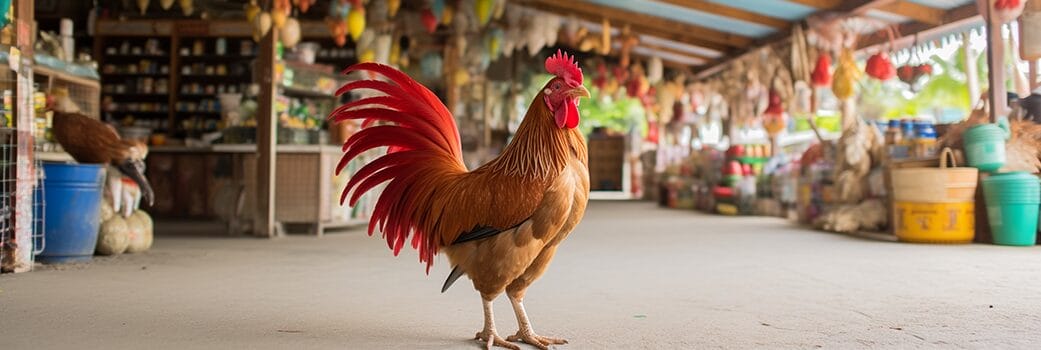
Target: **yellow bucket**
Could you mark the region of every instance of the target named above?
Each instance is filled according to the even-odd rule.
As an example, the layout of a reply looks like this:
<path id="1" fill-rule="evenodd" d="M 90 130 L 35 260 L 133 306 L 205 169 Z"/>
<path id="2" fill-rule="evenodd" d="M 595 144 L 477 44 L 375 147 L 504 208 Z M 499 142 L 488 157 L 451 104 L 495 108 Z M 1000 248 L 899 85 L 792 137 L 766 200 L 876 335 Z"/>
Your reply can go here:
<path id="1" fill-rule="evenodd" d="M 893 189 L 893 225 L 895 234 L 901 241 L 927 243 L 966 243 L 973 241 L 975 230 L 975 209 L 974 202 L 979 170 L 975 168 L 958 168 L 954 162 L 953 152 L 945 148 L 941 154 L 940 168 L 910 168 L 892 169 L 891 178 Z"/>
<path id="2" fill-rule="evenodd" d="M 927 243 L 967 243 L 973 241 L 975 230 L 974 202 L 948 203 L 931 203 L 895 202 L 894 207 L 894 226 L 896 235 L 901 241 Z"/>

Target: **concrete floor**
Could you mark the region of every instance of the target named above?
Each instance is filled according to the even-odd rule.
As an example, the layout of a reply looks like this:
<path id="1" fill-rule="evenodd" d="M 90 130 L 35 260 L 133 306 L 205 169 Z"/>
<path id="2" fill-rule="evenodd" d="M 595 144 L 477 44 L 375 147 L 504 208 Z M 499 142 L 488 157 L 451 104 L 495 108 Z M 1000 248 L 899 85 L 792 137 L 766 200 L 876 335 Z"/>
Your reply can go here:
<path id="1" fill-rule="evenodd" d="M 1039 348 L 1041 324 L 1041 248 L 1016 248 L 981 245 L 937 246 L 881 242 L 805 230 L 776 219 L 707 216 L 685 211 L 661 210 L 648 203 L 594 202 L 577 232 L 561 248 L 548 273 L 529 290 L 526 305 L 537 332 L 569 338 L 571 349 L 810 348 Z M 86 348 L 91 349 L 404 349 L 479 348 L 471 339 L 482 323 L 479 297 L 464 280 L 443 295 L 438 292 L 449 266 L 441 262 L 427 277 L 412 251 L 394 259 L 382 241 L 355 230 L 322 238 L 296 237 L 272 240 L 178 236 L 160 237 L 151 253 L 99 259 L 93 263 L 0 277 L 0 343 L 4 349 Z M 495 303 L 500 333 L 511 334 L 517 327 L 509 305 L 503 298 Z"/>

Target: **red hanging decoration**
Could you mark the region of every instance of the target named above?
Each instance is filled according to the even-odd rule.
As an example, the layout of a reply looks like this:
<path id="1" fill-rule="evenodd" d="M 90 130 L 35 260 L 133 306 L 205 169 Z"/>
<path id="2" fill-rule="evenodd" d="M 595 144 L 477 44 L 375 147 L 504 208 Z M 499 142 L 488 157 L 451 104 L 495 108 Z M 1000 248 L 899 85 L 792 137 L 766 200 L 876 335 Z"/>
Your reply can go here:
<path id="1" fill-rule="evenodd" d="M 421 21 L 428 33 L 432 34 L 435 32 L 438 25 L 438 20 L 431 9 L 428 8 L 423 11 L 421 15 Z"/>
<path id="2" fill-rule="evenodd" d="M 873 55 L 867 60 L 865 71 L 871 77 L 881 81 L 885 81 L 893 78 L 896 74 L 896 69 L 889 56 L 886 52 L 881 52 Z"/>
<path id="3" fill-rule="evenodd" d="M 814 70 L 811 75 L 811 79 L 815 87 L 827 87 L 831 86 L 832 76 L 830 69 L 831 62 L 830 55 L 825 52 L 821 52 L 818 57 Z"/>

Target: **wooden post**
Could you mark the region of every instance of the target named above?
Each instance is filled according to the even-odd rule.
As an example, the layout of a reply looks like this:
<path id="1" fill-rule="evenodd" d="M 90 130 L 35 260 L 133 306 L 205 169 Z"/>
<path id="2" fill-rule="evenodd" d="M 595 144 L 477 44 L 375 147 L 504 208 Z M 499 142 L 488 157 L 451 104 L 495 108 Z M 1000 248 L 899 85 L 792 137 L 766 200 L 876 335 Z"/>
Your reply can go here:
<path id="1" fill-rule="evenodd" d="M 973 51 L 969 45 L 971 38 L 970 32 L 967 31 L 962 33 L 962 37 L 964 44 L 963 51 L 967 84 L 970 99 L 971 99 L 970 103 L 973 107 L 977 103 L 977 99 L 981 98 L 981 94 L 979 85 L 978 68 L 976 61 L 978 57 Z"/>
<path id="2" fill-rule="evenodd" d="M 32 29 L 33 23 L 34 1 L 20 0 L 14 3 L 15 47 L 10 51 L 19 53 L 17 57 L 13 55 L 9 58 L 11 67 L 15 70 L 15 84 L 13 105 L 16 131 L 15 138 L 15 181 L 13 201 L 12 205 L 14 212 L 12 219 L 13 224 L 12 251 L 3 267 L 5 271 L 16 272 L 26 272 L 32 269 L 34 245 L 32 234 L 34 223 L 34 198 L 33 194 L 37 179 L 37 170 L 35 166 L 33 125 L 34 121 L 32 64 L 33 47 L 32 40 L 35 33 Z"/>
<path id="3" fill-rule="evenodd" d="M 1038 65 L 1037 67 L 1038 62 L 1035 60 L 1028 60 L 1029 72 L 1028 77 L 1030 90 L 1032 91 L 1036 90 L 1039 86 L 1038 75 Z"/>
<path id="4" fill-rule="evenodd" d="M 275 178 L 276 162 L 277 120 L 274 109 L 274 102 L 276 91 L 275 71 L 276 55 L 277 30 L 271 30 L 260 40 L 256 74 L 259 81 L 260 91 L 258 96 L 259 108 L 257 114 L 257 138 L 256 211 L 254 217 L 254 235 L 272 238 L 280 233 L 276 231 L 275 216 Z"/>
<path id="5" fill-rule="evenodd" d="M 483 98 L 484 102 L 482 107 L 483 131 L 483 146 L 488 150 L 491 146 L 492 133 L 491 126 L 491 110 L 490 97 L 492 89 L 489 81 L 485 76 L 483 86 Z"/>
<path id="6" fill-rule="evenodd" d="M 989 106 L 990 118 L 992 122 L 996 122 L 999 116 L 1004 117 L 1007 113 L 1007 90 L 1005 86 L 1005 70 L 1004 72 L 1005 48 L 1004 40 L 1002 37 L 1002 24 L 995 22 L 991 15 L 993 11 L 993 0 L 989 0 L 985 16 L 984 15 L 987 37 L 987 45 L 989 93 Z"/>

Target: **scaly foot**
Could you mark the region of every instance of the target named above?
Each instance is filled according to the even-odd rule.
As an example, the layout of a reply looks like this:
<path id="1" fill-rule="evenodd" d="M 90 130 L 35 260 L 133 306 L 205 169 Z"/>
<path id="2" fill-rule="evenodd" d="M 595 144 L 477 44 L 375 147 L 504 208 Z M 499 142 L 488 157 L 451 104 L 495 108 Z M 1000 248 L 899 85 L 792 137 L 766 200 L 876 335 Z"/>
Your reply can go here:
<path id="1" fill-rule="evenodd" d="M 503 339 L 496 333 L 494 329 L 487 329 L 480 332 L 476 333 L 475 340 L 479 340 L 484 341 L 485 349 L 490 350 L 495 346 L 501 347 L 513 350 L 520 350 L 520 347 L 516 344 L 507 341 Z"/>
<path id="2" fill-rule="evenodd" d="M 529 330 L 519 330 L 516 334 L 507 337 L 507 340 L 512 342 L 519 341 L 523 341 L 523 342 L 536 347 L 542 350 L 547 350 L 549 345 L 557 345 L 568 344 L 567 340 L 561 338 L 557 338 L 540 336 Z"/>

